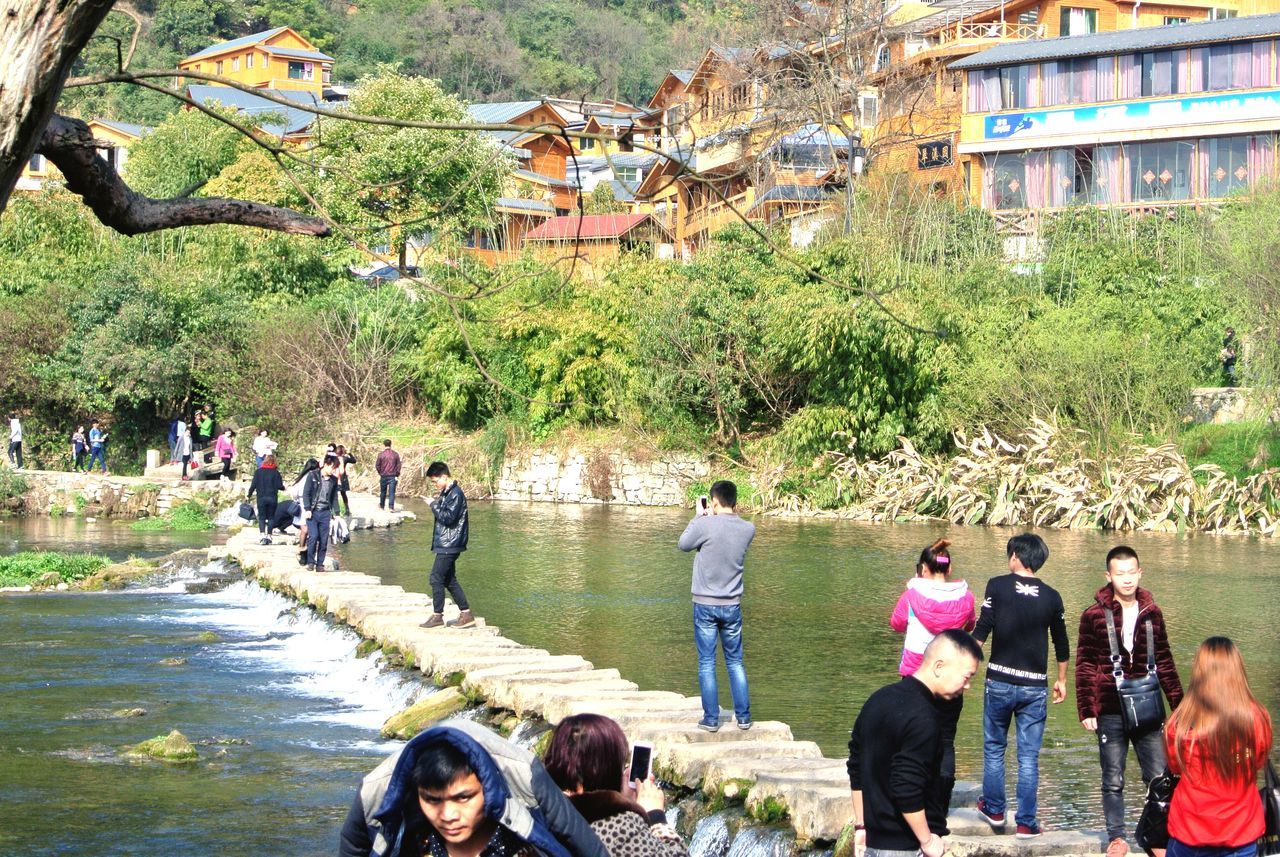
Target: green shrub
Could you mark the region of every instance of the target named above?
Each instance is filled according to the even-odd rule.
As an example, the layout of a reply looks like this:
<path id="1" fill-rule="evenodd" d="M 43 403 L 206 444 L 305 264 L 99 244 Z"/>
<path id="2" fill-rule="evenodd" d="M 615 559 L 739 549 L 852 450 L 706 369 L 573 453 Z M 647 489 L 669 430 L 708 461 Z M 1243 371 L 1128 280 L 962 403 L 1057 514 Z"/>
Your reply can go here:
<path id="1" fill-rule="evenodd" d="M 1177 438 L 1178 447 L 1191 466 L 1209 463 L 1218 465 L 1229 475 L 1242 478 L 1270 467 L 1280 466 L 1280 434 L 1269 424 L 1259 421 L 1252 421 L 1223 425 L 1207 424 L 1191 426 L 1183 431 Z"/>
<path id="2" fill-rule="evenodd" d="M 29 483 L 25 477 L 6 466 L 0 466 L 0 501 L 19 498 L 25 495 L 29 489 Z"/>
<path id="3" fill-rule="evenodd" d="M 154 531 L 202 531 L 212 529 L 214 525 L 204 505 L 198 501 L 190 500 L 175 507 L 166 515 L 144 518 L 133 523 L 132 529 L 139 532 Z"/>
<path id="4" fill-rule="evenodd" d="M 26 551 L 0 558 L 0 586 L 24 586 L 33 583 L 48 573 L 56 573 L 62 581 L 70 583 L 94 574 L 110 563 L 107 557 L 87 554 L 66 554 L 44 551 Z"/>

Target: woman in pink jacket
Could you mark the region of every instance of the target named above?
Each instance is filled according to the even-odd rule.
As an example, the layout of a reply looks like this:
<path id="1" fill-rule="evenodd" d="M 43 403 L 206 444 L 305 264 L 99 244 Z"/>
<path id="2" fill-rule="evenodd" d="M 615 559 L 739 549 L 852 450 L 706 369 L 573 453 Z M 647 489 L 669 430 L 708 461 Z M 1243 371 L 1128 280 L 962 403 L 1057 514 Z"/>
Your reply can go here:
<path id="1" fill-rule="evenodd" d="M 899 670 L 901 675 L 910 676 L 920 667 L 926 647 L 939 632 L 952 629 L 972 631 L 976 623 L 975 599 L 964 580 L 951 580 L 952 562 L 947 539 L 939 539 L 921 552 L 914 578 L 909 581 L 892 614 L 891 625 L 895 631 L 906 634 Z M 945 836 L 946 817 L 955 781 L 955 758 L 954 741 L 964 699 L 959 695 L 955 700 L 940 701 L 938 705 L 942 749 L 941 768 L 935 792 L 927 798 L 926 812 L 932 831 Z"/>

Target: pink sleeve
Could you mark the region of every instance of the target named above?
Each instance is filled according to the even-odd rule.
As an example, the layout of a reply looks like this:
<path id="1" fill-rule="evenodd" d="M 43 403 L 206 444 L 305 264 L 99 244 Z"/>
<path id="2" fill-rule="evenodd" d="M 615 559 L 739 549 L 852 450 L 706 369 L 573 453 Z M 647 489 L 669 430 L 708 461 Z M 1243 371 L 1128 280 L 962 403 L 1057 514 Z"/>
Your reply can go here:
<path id="1" fill-rule="evenodd" d="M 908 593 L 904 592 L 900 597 L 891 616 L 890 623 L 892 628 L 899 633 L 904 633 L 908 625 L 908 613 L 909 609 L 908 598 Z"/>
<path id="2" fill-rule="evenodd" d="M 964 626 L 965 632 L 972 632 L 976 626 L 977 617 L 976 606 L 976 601 L 971 591 L 967 596 L 966 600 L 968 604 L 968 611 L 969 617 Z"/>

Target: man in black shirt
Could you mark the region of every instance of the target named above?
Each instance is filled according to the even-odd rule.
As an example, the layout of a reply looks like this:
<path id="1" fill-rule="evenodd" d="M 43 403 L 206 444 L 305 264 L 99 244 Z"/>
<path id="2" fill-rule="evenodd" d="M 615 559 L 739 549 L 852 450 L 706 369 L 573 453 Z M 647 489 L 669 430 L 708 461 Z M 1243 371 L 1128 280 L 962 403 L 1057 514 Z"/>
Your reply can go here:
<path id="1" fill-rule="evenodd" d="M 1060 593 L 1035 578 L 1048 556 L 1048 548 L 1039 536 L 1025 532 L 1008 540 L 1007 551 L 1010 574 L 989 580 L 974 636 L 981 643 L 994 632 L 984 694 L 984 771 L 982 796 L 977 809 L 993 827 L 1002 828 L 1006 824 L 1005 753 L 1011 721 L 1016 724 L 1018 765 L 1016 835 L 1025 839 L 1041 835 L 1037 814 L 1038 759 L 1047 717 L 1048 680 L 1047 669 L 1047 637 L 1052 636 L 1058 672 L 1052 690 L 1052 700 L 1056 705 L 1066 698 L 1066 671 L 1070 653 Z"/>
<path id="2" fill-rule="evenodd" d="M 864 705 L 852 729 L 847 767 L 850 779 L 855 825 L 855 854 L 859 857 L 904 857 L 921 853 L 926 857 L 941 857 L 945 849 L 939 835 L 945 831 L 946 807 L 939 812 L 926 805 L 941 771 L 941 749 L 936 705 L 941 700 L 957 699 L 967 689 L 982 657 L 981 648 L 966 632 L 955 629 L 942 632 L 928 644 L 917 672 L 875 692 Z"/>

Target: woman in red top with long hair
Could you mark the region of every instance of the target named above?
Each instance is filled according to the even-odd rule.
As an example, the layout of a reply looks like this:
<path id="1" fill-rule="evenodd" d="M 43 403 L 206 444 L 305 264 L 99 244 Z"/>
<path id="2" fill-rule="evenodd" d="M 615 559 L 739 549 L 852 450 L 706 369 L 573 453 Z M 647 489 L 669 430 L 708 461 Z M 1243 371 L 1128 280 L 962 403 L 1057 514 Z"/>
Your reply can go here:
<path id="1" fill-rule="evenodd" d="M 1254 857 L 1257 839 L 1265 832 L 1265 820 L 1255 779 L 1267 759 L 1272 741 L 1272 723 L 1268 711 L 1256 700 L 1249 685 L 1242 657 L 1231 639 L 1213 636 L 1202 643 L 1196 655 L 1185 696 L 1166 724 L 1165 737 L 1170 770 L 1181 777 L 1169 806 L 1169 857 Z"/>

